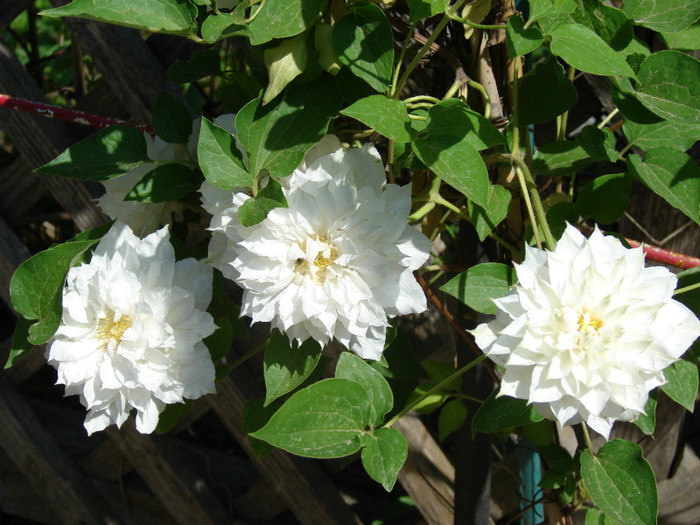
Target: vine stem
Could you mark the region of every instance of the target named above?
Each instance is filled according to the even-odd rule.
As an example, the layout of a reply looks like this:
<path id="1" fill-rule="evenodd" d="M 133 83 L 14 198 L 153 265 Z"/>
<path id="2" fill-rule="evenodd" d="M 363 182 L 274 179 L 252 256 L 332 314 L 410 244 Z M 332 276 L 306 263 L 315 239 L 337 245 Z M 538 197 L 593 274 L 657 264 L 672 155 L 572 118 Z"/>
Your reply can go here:
<path id="1" fill-rule="evenodd" d="M 119 119 L 106 117 L 68 109 L 48 104 L 29 101 L 23 99 L 15 98 L 5 94 L 0 94 L 0 107 L 2 107 L 48 118 L 53 118 L 79 124 L 100 128 L 105 128 L 117 125 L 124 125 L 136 128 L 140 131 L 154 135 L 155 133 L 152 127 L 144 125 L 139 125 Z"/>
<path id="2" fill-rule="evenodd" d="M 461 7 L 465 0 L 459 0 L 452 6 L 448 6 L 444 15 L 424 44 L 408 65 L 396 84 L 392 87 L 391 98 L 397 99 L 400 95 L 401 90 L 413 71 L 451 19 L 450 13 Z"/>
<path id="3" fill-rule="evenodd" d="M 587 426 L 585 422 L 581 423 L 585 441 L 587 447 L 591 453 L 592 454 L 594 453 L 592 444 L 588 430 Z"/>
<path id="4" fill-rule="evenodd" d="M 389 428 L 412 409 L 435 392 L 438 391 L 458 377 L 465 373 L 472 368 L 485 359 L 486 359 L 486 355 L 480 355 L 463 367 L 459 369 L 442 381 L 437 384 L 404 408 L 385 424 L 381 428 Z"/>
<path id="5" fill-rule="evenodd" d="M 700 282 L 682 288 L 676 289 L 672 295 L 676 295 L 680 294 L 700 288 Z"/>

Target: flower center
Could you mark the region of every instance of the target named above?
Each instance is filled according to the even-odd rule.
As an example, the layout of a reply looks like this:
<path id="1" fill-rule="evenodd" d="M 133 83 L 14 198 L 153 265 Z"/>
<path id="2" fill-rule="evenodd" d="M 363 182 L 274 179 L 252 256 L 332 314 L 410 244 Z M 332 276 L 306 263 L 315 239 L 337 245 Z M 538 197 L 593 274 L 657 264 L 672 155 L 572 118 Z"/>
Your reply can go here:
<path id="1" fill-rule="evenodd" d="M 582 333 L 592 334 L 593 333 L 598 333 L 600 329 L 604 324 L 602 320 L 593 313 L 589 312 L 585 307 L 579 315 L 578 322 L 578 331 Z"/>
<path id="2" fill-rule="evenodd" d="M 110 343 L 114 342 L 113 348 L 116 348 L 121 341 L 122 336 L 127 329 L 131 327 L 132 323 L 131 319 L 127 316 L 123 315 L 116 321 L 114 312 L 110 312 L 106 318 L 99 320 L 97 329 L 96 338 L 104 343 L 100 348 L 107 349 L 111 346 Z"/>
<path id="3" fill-rule="evenodd" d="M 298 273 L 305 275 L 310 271 L 315 281 L 320 284 L 324 282 L 327 268 L 334 264 L 339 255 L 338 249 L 333 245 L 328 236 L 310 238 L 315 244 L 314 248 L 318 250 L 315 256 L 313 255 L 314 249 L 307 251 L 308 240 L 303 243 L 300 247 L 306 254 L 306 258 L 302 257 L 296 259 L 294 265 L 294 270 Z M 313 257 L 313 262 L 310 266 L 308 262 Z"/>

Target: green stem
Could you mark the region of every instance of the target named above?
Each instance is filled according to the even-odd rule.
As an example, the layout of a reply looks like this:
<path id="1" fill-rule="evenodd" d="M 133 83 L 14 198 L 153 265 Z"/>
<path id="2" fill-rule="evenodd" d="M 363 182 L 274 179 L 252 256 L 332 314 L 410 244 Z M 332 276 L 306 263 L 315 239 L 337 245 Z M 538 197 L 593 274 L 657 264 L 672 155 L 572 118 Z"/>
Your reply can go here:
<path id="1" fill-rule="evenodd" d="M 404 85 L 420 61 L 425 55 L 442 31 L 450 21 L 450 12 L 456 10 L 463 4 L 465 0 L 458 0 L 453 6 L 447 8 L 443 17 L 437 25 L 425 43 L 408 65 L 406 69 L 392 89 L 391 97 L 397 100 Z"/>
<path id="2" fill-rule="evenodd" d="M 546 216 L 536 185 L 527 165 L 522 157 L 515 157 L 514 155 L 513 160 L 521 169 L 526 182 L 534 205 L 534 209 L 542 228 L 547 246 L 550 250 L 554 249 L 556 243 L 549 227 Z"/>
<path id="3" fill-rule="evenodd" d="M 603 129 L 610 121 L 619 111 L 618 108 L 614 108 L 608 116 L 598 125 L 598 129 Z"/>
<path id="4" fill-rule="evenodd" d="M 533 229 L 536 244 L 539 249 L 542 249 L 542 244 L 539 233 L 539 229 L 531 199 L 530 194 L 524 174 L 522 170 L 518 165 L 514 168 L 520 185 L 522 194 Z"/>
<path id="5" fill-rule="evenodd" d="M 398 60 L 392 75 L 392 81 L 390 90 L 389 94 L 390 98 L 398 98 L 393 96 L 396 92 L 396 88 L 400 69 L 409 43 L 417 25 L 417 21 L 414 21 L 411 25 L 402 46 Z"/>
<path id="6" fill-rule="evenodd" d="M 424 204 L 415 212 L 408 217 L 408 222 L 411 223 L 416 222 L 420 220 L 431 211 L 436 207 L 436 202 L 430 201 Z"/>
<path id="7" fill-rule="evenodd" d="M 586 441 L 586 445 L 592 455 L 594 453 L 593 448 L 589 433 L 585 422 L 581 423 L 585 441 Z"/>
<path id="8" fill-rule="evenodd" d="M 431 102 L 420 102 L 416 103 L 407 103 L 408 110 L 411 111 L 416 109 L 425 108 L 429 109 L 433 107 L 435 104 Z"/>
<path id="9" fill-rule="evenodd" d="M 684 293 L 700 288 L 700 282 L 693 284 L 682 288 L 676 289 L 673 293 L 673 295 L 678 295 Z"/>
<path id="10" fill-rule="evenodd" d="M 470 20 L 455 16 L 451 16 L 452 20 L 468 25 L 474 28 L 485 30 L 493 30 L 506 29 L 507 25 L 493 25 L 481 24 L 470 21 Z"/>
<path id="11" fill-rule="evenodd" d="M 405 104 L 410 104 L 418 102 L 429 102 L 433 104 L 439 103 L 440 99 L 427 95 L 418 95 L 404 99 Z"/>
<path id="12" fill-rule="evenodd" d="M 468 371 L 486 358 L 485 354 L 477 357 L 468 364 L 456 371 L 445 379 L 427 391 L 403 409 L 385 424 L 381 428 L 389 428 L 401 418 L 416 406 L 434 393 L 440 390 L 455 379 Z"/>
<path id="13" fill-rule="evenodd" d="M 452 98 L 458 90 L 462 83 L 460 80 L 455 80 L 443 97 L 443 100 L 446 100 Z"/>
<path id="14" fill-rule="evenodd" d="M 482 102 L 484 106 L 484 116 L 487 120 L 490 118 L 491 104 L 491 100 L 489 95 L 486 89 L 479 83 L 473 80 L 468 80 L 467 85 L 475 89 L 480 93 L 482 98 Z"/>

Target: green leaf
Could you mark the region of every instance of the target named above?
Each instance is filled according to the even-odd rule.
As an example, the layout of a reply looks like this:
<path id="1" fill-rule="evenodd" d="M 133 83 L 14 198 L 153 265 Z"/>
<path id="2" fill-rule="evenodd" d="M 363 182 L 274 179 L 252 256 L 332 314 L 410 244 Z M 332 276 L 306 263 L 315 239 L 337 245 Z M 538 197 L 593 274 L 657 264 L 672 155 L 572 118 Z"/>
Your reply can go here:
<path id="1" fill-rule="evenodd" d="M 628 156 L 627 166 L 630 172 L 639 177 L 646 185 L 672 205 L 680 210 L 700 225 L 700 169 L 693 159 L 681 152 L 663 148 L 647 150 L 643 162 L 637 154 Z"/>
<path id="2" fill-rule="evenodd" d="M 540 421 L 545 418 L 532 406 L 529 407 L 526 400 L 503 396 L 497 397 L 499 391 L 496 390 L 488 397 L 474 415 L 472 422 L 472 433 L 481 432 L 498 432 L 534 422 Z"/>
<path id="3" fill-rule="evenodd" d="M 202 37 L 207 43 L 212 44 L 223 38 L 234 36 L 250 36 L 249 27 L 245 23 L 245 9 L 237 9 L 232 12 L 216 15 L 210 15 L 202 22 L 201 33 Z M 242 2 L 238 7 L 246 7 L 249 2 Z"/>
<path id="4" fill-rule="evenodd" d="M 539 47 L 543 41 L 543 37 L 541 32 L 537 27 L 524 28 L 524 23 L 521 17 L 516 14 L 508 19 L 506 30 L 506 44 L 509 56 L 513 57 L 526 55 Z"/>
<path id="5" fill-rule="evenodd" d="M 128 201 L 137 201 L 155 203 L 175 201 L 181 198 L 200 187 L 201 179 L 186 165 L 174 163 L 161 164 L 141 178 L 127 194 L 123 200 Z"/>
<path id="6" fill-rule="evenodd" d="M 195 18 L 196 10 L 185 0 L 140 0 L 136 2 L 129 0 L 74 0 L 71 4 L 40 12 L 41 15 L 52 17 L 78 17 L 156 32 L 186 35 L 192 35 L 196 26 Z"/>
<path id="7" fill-rule="evenodd" d="M 62 293 L 69 268 L 80 261 L 83 255 L 96 245 L 112 223 L 84 232 L 68 242 L 54 246 L 31 257 L 22 263 L 15 272 L 10 283 L 10 295 L 15 310 L 28 320 L 39 320 L 28 328 L 28 341 L 33 344 L 41 344 L 49 340 L 57 330 L 62 316 Z"/>
<path id="8" fill-rule="evenodd" d="M 439 408 L 451 396 L 444 390 L 438 390 L 432 393 L 414 405 L 412 404 L 429 391 L 436 386 L 434 382 L 428 382 L 417 386 L 410 395 L 407 401 L 407 404 L 412 405 L 414 410 L 422 414 L 430 414 Z"/>
<path id="9" fill-rule="evenodd" d="M 610 90 L 612 101 L 617 107 L 625 118 L 625 123 L 631 121 L 642 124 L 650 124 L 663 122 L 663 119 L 645 107 L 634 94 L 629 92 L 623 93 L 612 87 Z"/>
<path id="10" fill-rule="evenodd" d="M 250 399 L 245 405 L 243 417 L 243 425 L 244 431 L 247 435 L 247 439 L 256 456 L 261 458 L 273 451 L 274 447 L 266 442 L 251 436 L 252 433 L 256 432 L 265 426 L 269 421 L 272 416 L 282 405 L 278 402 L 274 402 L 269 405 L 265 405 L 265 400 L 258 397 Z"/>
<path id="11" fill-rule="evenodd" d="M 267 425 L 252 435 L 288 452 L 302 456 L 316 458 L 343 457 L 358 451 L 361 445 L 360 440 L 370 420 L 370 400 L 362 387 L 357 383 L 344 379 L 326 379 L 313 384 L 293 394 L 271 418 Z"/>
<path id="12" fill-rule="evenodd" d="M 231 133 L 213 124 L 203 117 L 202 120 L 197 152 L 199 163 L 205 178 L 214 185 L 220 188 L 231 191 L 252 185 L 252 176 L 245 168 L 242 155 L 236 145 L 235 140 Z"/>
<path id="13" fill-rule="evenodd" d="M 624 132 L 629 142 L 644 150 L 656 148 L 665 148 L 685 152 L 700 138 L 700 125 L 677 122 L 672 122 L 664 121 L 652 124 L 642 124 L 626 119 L 623 125 Z"/>
<path id="14" fill-rule="evenodd" d="M 438 430 L 440 442 L 442 441 L 462 426 L 466 420 L 468 412 L 467 408 L 463 401 L 459 399 L 454 399 L 445 404 L 440 413 L 438 419 Z"/>
<path id="15" fill-rule="evenodd" d="M 665 394 L 692 413 L 693 412 L 699 383 L 697 366 L 690 352 L 686 352 L 682 359 L 675 362 L 664 370 L 664 377 L 668 382 L 660 387 Z"/>
<path id="16" fill-rule="evenodd" d="M 556 141 L 540 146 L 533 157 L 531 168 L 533 175 L 556 176 L 575 173 L 588 165 L 591 160 L 587 152 L 579 145 L 573 141 Z"/>
<path id="17" fill-rule="evenodd" d="M 393 407 L 393 396 L 389 385 L 382 375 L 360 358 L 349 352 L 343 352 L 340 357 L 336 366 L 335 377 L 350 380 L 355 382 L 362 386 L 369 398 L 370 402 L 370 423 L 375 426 L 379 426 L 383 421 L 384 417 Z"/>
<path id="18" fill-rule="evenodd" d="M 461 100 L 452 98 L 435 104 L 428 112 L 428 122 L 425 130 L 433 137 L 445 137 L 454 140 L 465 140 L 477 150 L 482 150 L 496 145 L 505 144 L 505 138 L 491 122 L 480 114 L 468 108 Z"/>
<path id="19" fill-rule="evenodd" d="M 586 512 L 584 525 L 618 525 L 619 522 L 614 521 L 603 513 L 597 508 L 589 508 Z"/>
<path id="20" fill-rule="evenodd" d="M 504 138 L 490 123 L 470 110 L 460 101 L 454 99 L 440 102 L 430 109 L 428 115 L 428 123 L 425 129 L 413 138 L 412 147 L 419 159 L 445 181 L 481 207 L 487 208 L 495 190 L 489 180 L 485 164 L 477 150 L 503 143 Z"/>
<path id="21" fill-rule="evenodd" d="M 448 293 L 476 311 L 493 314 L 497 313 L 497 308 L 492 300 L 506 295 L 517 279 L 513 268 L 500 263 L 483 263 L 472 267 L 453 278 L 439 289 Z"/>
<path id="22" fill-rule="evenodd" d="M 407 444 L 405 438 L 398 430 L 391 428 L 381 428 L 363 438 L 364 444 L 361 454 L 361 461 L 366 471 L 372 479 L 382 484 L 387 492 L 391 492 L 396 481 L 397 476 L 407 457 Z"/>
<path id="23" fill-rule="evenodd" d="M 148 160 L 146 142 L 142 133 L 133 127 L 127 126 L 111 126 L 92 135 L 72 145 L 53 160 L 36 170 L 37 172 L 80 179 L 89 179 L 99 181 L 120 176 Z"/>
<path id="24" fill-rule="evenodd" d="M 239 220 L 242 225 L 247 227 L 252 226 L 261 222 L 265 219 L 270 211 L 275 208 L 280 207 L 280 203 L 275 200 L 263 197 L 247 199 L 238 209 L 238 214 Z"/>
<path id="25" fill-rule="evenodd" d="M 582 71 L 599 75 L 622 75 L 635 78 L 634 72 L 622 56 L 613 49 L 593 31 L 581 25 L 570 23 L 557 25 L 551 32 L 552 41 L 550 47 L 552 54 L 559 56 L 571 65 Z"/>
<path id="26" fill-rule="evenodd" d="M 649 464 L 642 456 L 642 449 L 636 444 L 619 439 L 615 439 L 603 445 L 595 456 L 586 449 L 581 455 L 581 475 L 586 487 L 596 505 L 607 515 L 624 524 L 636 525 L 655 524 L 658 511 L 658 499 L 654 474 Z"/>
<path id="27" fill-rule="evenodd" d="M 324 4 L 324 0 L 267 0 L 261 5 L 260 10 L 249 25 L 250 41 L 251 45 L 258 45 L 272 40 L 295 36 L 301 33 L 312 25 L 319 17 Z M 252 6 L 253 11 L 259 6 Z"/>
<path id="28" fill-rule="evenodd" d="M 620 10 L 597 1 L 583 2 L 580 8 L 573 12 L 573 17 L 574 21 L 584 24 L 591 29 L 606 42 L 616 51 L 622 51 L 627 47 L 634 37 L 633 22 Z"/>
<path id="29" fill-rule="evenodd" d="M 444 12 L 446 4 L 444 0 L 406 0 L 410 11 L 409 22 L 418 21 Z"/>
<path id="30" fill-rule="evenodd" d="M 264 357 L 264 377 L 266 388 L 265 407 L 281 396 L 291 391 L 302 383 L 314 369 L 318 363 L 321 356 L 321 347 L 314 339 L 308 339 L 300 345 L 295 340 L 291 345 L 287 336 L 274 329 L 266 346 Z"/>
<path id="31" fill-rule="evenodd" d="M 155 431 L 158 434 L 163 434 L 168 432 L 174 428 L 181 414 L 188 412 L 192 407 L 192 401 L 188 399 L 181 403 L 177 403 L 167 404 L 158 417 L 158 422 Z"/>
<path id="32" fill-rule="evenodd" d="M 578 93 L 573 84 L 565 75 L 562 67 L 555 58 L 550 57 L 535 66 L 532 70 L 518 80 L 518 113 L 520 125 L 533 124 L 547 122 L 572 108 L 578 100 Z M 546 104 L 541 102 L 546 99 Z"/>
<path id="33" fill-rule="evenodd" d="M 325 76 L 320 81 L 313 84 L 288 90 L 283 100 L 277 105 L 270 104 L 261 107 L 261 97 L 252 101 L 239 111 L 236 120 L 236 126 L 239 131 L 239 140 L 248 153 L 251 172 L 256 175 L 266 169 L 271 177 L 277 178 L 289 175 L 301 162 L 305 153 L 324 136 L 327 130 L 330 119 L 337 114 L 341 103 L 334 86 L 333 77 Z"/>
<path id="34" fill-rule="evenodd" d="M 326 71 L 333 75 L 337 74 L 342 66 L 339 61 L 332 44 L 333 27 L 327 23 L 320 23 L 315 26 L 314 35 L 314 41 L 315 47 L 319 54 L 319 65 Z"/>
<path id="35" fill-rule="evenodd" d="M 470 201 L 467 202 L 467 212 L 480 240 L 483 241 L 488 235 L 507 215 L 511 199 L 511 194 L 507 189 L 499 185 L 494 185 L 489 195 L 486 206 L 482 207 Z"/>
<path id="36" fill-rule="evenodd" d="M 157 98 L 154 106 L 153 115 L 153 124 L 157 135 L 166 142 L 178 144 L 186 144 L 189 140 L 192 133 L 192 129 L 193 119 L 188 109 L 177 98 L 166 92 L 162 92 Z"/>
<path id="37" fill-rule="evenodd" d="M 529 20 L 534 22 L 544 17 L 550 17 L 560 15 L 566 15 L 572 12 L 576 9 L 576 4 L 574 0 L 552 1 L 554 0 L 529 0 L 530 14 Z"/>
<path id="38" fill-rule="evenodd" d="M 628 204 L 632 181 L 632 177 L 625 173 L 611 174 L 598 177 L 584 186 L 578 194 L 575 204 L 579 215 L 593 218 L 598 224 L 610 224 L 614 222 L 624 213 Z"/>
<path id="39" fill-rule="evenodd" d="M 218 52 L 212 49 L 202 49 L 194 52 L 189 61 L 185 62 L 177 60 L 167 68 L 167 76 L 170 81 L 181 84 L 192 82 L 211 75 L 215 75 L 221 73 L 221 60 Z"/>
<path id="40" fill-rule="evenodd" d="M 29 334 L 28 330 L 33 323 L 22 316 L 18 316 L 17 321 L 12 340 L 11 347 L 7 362 L 4 367 L 6 369 L 10 368 L 15 362 L 18 359 L 30 351 L 31 351 L 34 345 L 28 341 Z"/>
<path id="41" fill-rule="evenodd" d="M 393 60 L 393 37 L 391 27 L 382 10 L 378 6 L 362 1 L 352 3 L 352 11 L 344 16 L 335 24 L 333 34 L 333 46 L 340 62 L 346 66 L 354 75 L 364 80 L 375 90 L 381 92 L 386 90 L 391 79 Z"/>
<path id="42" fill-rule="evenodd" d="M 624 0 L 623 10 L 637 25 L 641 25 L 658 32 L 667 31 L 679 31 L 685 28 L 700 18 L 700 4 L 692 0 Z"/>
<path id="43" fill-rule="evenodd" d="M 428 374 L 428 376 L 434 384 L 439 384 L 457 371 L 457 369 L 452 365 L 448 363 L 436 361 L 425 361 L 421 364 Z M 443 390 L 455 390 L 459 389 L 462 383 L 462 377 L 458 376 L 447 384 L 443 386 Z"/>
<path id="44" fill-rule="evenodd" d="M 579 135 L 576 136 L 576 140 L 590 156 L 595 161 L 602 161 L 607 160 L 611 162 L 617 161 L 619 155 L 616 149 L 616 139 L 612 132 L 608 129 L 598 129 L 596 126 L 590 125 L 584 127 Z"/>
<path id="45" fill-rule="evenodd" d="M 560 239 L 565 230 L 568 223 L 573 224 L 578 222 L 579 214 L 576 206 L 567 200 L 562 200 L 552 205 L 546 212 L 546 218 L 552 234 L 555 239 Z M 541 224 L 539 227 L 541 235 L 545 236 Z M 567 197 L 561 196 L 565 199 Z"/>
<path id="46" fill-rule="evenodd" d="M 263 54 L 265 64 L 268 70 L 269 82 L 263 98 L 262 104 L 265 105 L 274 99 L 291 81 L 302 73 L 306 67 L 308 56 L 307 50 L 306 35 L 302 34 L 295 37 L 283 40 L 279 46 L 272 48 L 266 49 Z"/>
<path id="47" fill-rule="evenodd" d="M 550 470 L 564 474 L 571 472 L 574 466 L 574 461 L 568 451 L 559 445 L 555 444 L 546 445 L 538 447 L 538 452 L 540 456 L 546 463 Z"/>
<path id="48" fill-rule="evenodd" d="M 683 53 L 676 51 L 667 50 L 654 53 L 645 58 L 639 67 L 636 94 L 640 101 L 650 110 L 668 120 L 700 124 L 700 83 L 696 81 L 700 76 L 700 61 Z"/>
<path id="49" fill-rule="evenodd" d="M 373 95 L 357 101 L 347 108 L 341 111 L 341 114 L 354 118 L 388 138 L 400 142 L 411 142 L 411 126 L 406 105 L 402 101 L 390 99 L 383 95 Z"/>
<path id="50" fill-rule="evenodd" d="M 700 23 L 697 22 L 682 30 L 677 32 L 672 32 L 662 33 L 661 36 L 668 48 L 672 49 L 687 50 L 692 51 L 700 48 Z"/>
<path id="51" fill-rule="evenodd" d="M 645 405 L 644 413 L 638 416 L 634 423 L 645 435 L 652 435 L 654 431 L 656 423 L 656 408 L 657 404 L 658 390 L 654 389 L 649 395 L 647 402 Z"/>

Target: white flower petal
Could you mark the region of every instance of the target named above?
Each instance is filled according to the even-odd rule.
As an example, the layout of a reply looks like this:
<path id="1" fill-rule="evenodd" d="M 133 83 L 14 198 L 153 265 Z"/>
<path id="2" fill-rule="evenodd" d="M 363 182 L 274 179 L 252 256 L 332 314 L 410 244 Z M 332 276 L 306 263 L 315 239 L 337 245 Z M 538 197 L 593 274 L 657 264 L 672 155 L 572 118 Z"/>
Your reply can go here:
<path id="1" fill-rule="evenodd" d="M 597 228 L 588 240 L 573 226 L 569 225 L 552 253 L 527 247 L 525 261 L 516 267 L 519 283 L 504 297 L 494 300 L 499 312 L 493 321 L 479 325 L 472 333 L 477 343 L 494 362 L 505 368 L 500 394 L 529 400 L 545 417 L 557 420 L 560 425 L 574 424 L 584 421 L 607 439 L 615 420 L 629 421 L 643 412 L 650 390 L 664 383 L 663 370 L 681 356 L 700 334 L 700 322 L 690 310 L 672 298 L 677 278 L 667 270 L 659 267 L 645 268 L 642 251 L 626 249 L 616 238 L 604 236 Z"/>
<path id="2" fill-rule="evenodd" d="M 133 408 L 137 409 L 137 428 L 143 432 L 153 432 L 165 402 L 182 402 L 185 397 L 192 399 L 214 390 L 214 368 L 203 340 L 214 332 L 216 327 L 210 314 L 205 311 L 211 299 L 212 269 L 192 258 L 176 262 L 166 227 L 139 240 L 124 223 L 118 220 L 99 243 L 90 262 L 70 269 L 65 290 L 62 321 L 48 348 L 48 361 L 58 371 L 58 382 L 66 384 L 66 394 L 79 394 L 88 411 L 85 427 L 90 434 L 112 424 L 121 425 Z"/>

